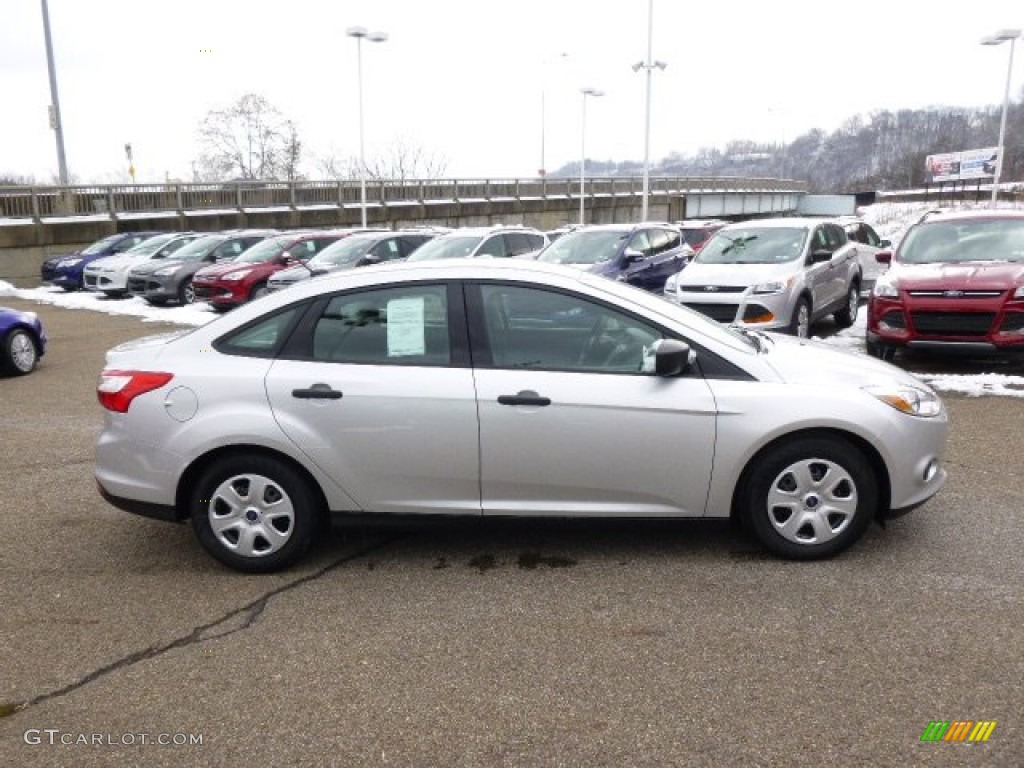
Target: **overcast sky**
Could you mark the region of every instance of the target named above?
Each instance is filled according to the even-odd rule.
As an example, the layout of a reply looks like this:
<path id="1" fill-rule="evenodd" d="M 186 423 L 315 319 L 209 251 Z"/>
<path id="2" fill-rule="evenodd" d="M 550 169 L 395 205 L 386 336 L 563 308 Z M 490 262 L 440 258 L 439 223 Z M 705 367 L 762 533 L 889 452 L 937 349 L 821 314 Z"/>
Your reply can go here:
<path id="1" fill-rule="evenodd" d="M 580 157 L 582 85 L 601 88 L 606 96 L 587 100 L 586 155 L 594 159 L 643 160 L 644 76 L 630 67 L 646 57 L 648 0 L 289 0 L 48 0 L 70 172 L 86 180 L 113 180 L 125 171 L 124 143 L 132 143 L 139 182 L 191 177 L 191 160 L 197 155 L 196 126 L 208 110 L 226 107 L 247 91 L 261 94 L 298 125 L 307 160 L 332 152 L 345 157 L 358 153 L 356 43 L 344 33 L 353 24 L 388 33 L 388 42 L 363 45 L 366 148 L 368 157 L 397 142 L 419 146 L 447 160 L 447 175 L 461 177 L 527 177 L 541 166 L 541 91 L 547 92 L 546 165 L 549 171 Z M 859 0 L 654 0 L 654 57 L 669 65 L 653 75 L 651 158 L 723 144 L 735 138 L 788 142 L 810 128 L 835 129 L 848 117 L 878 109 L 1001 105 L 1010 46 L 982 47 L 979 39 L 1004 27 L 1024 27 L 1022 0 Z M 55 145 L 46 114 L 50 102 L 40 0 L 2 0 L 0 19 L 0 173 L 33 174 L 44 180 L 57 172 Z M 1018 44 L 1011 92 L 1016 98 L 1024 81 L 1024 46 Z"/>

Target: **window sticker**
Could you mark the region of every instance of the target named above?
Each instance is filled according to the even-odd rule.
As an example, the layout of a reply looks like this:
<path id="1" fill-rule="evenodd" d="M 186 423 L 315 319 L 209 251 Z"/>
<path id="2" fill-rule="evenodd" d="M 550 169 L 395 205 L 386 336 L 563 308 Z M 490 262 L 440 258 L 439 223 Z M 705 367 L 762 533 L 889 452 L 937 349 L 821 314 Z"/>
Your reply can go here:
<path id="1" fill-rule="evenodd" d="M 389 300 L 387 304 L 387 357 L 401 357 L 425 354 L 425 304 L 424 297 L 415 297 Z"/>

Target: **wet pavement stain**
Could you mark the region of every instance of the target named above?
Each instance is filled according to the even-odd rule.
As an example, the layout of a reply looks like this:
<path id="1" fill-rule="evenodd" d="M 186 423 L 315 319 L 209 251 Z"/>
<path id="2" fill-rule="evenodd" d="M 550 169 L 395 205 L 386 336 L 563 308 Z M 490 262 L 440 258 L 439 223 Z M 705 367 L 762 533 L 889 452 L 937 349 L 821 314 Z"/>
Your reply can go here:
<path id="1" fill-rule="evenodd" d="M 518 562 L 518 566 L 522 569 L 533 570 L 542 564 L 551 568 L 562 568 L 575 566 L 577 561 L 569 558 L 557 556 L 544 556 L 535 552 L 524 552 L 519 555 Z"/>
<path id="2" fill-rule="evenodd" d="M 0 702 L 0 719 L 12 715 L 25 708 L 26 704 L 24 702 L 18 703 L 14 703 Z"/>
<path id="3" fill-rule="evenodd" d="M 437 561 L 433 567 L 434 570 L 439 570 L 451 567 L 445 557 L 438 557 Z"/>

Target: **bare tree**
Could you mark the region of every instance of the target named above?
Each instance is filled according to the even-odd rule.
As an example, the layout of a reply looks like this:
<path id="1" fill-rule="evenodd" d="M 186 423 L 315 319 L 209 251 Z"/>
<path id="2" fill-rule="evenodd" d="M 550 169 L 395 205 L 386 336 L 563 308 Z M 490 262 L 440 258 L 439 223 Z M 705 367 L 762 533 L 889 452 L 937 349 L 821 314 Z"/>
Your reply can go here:
<path id="1" fill-rule="evenodd" d="M 367 178 L 375 180 L 387 180 L 404 181 L 414 179 L 432 179 L 441 178 L 447 170 L 447 159 L 428 150 L 421 145 L 403 139 L 399 139 L 386 146 L 382 152 L 366 159 Z M 360 178 L 360 162 L 358 156 L 341 157 L 334 150 L 318 158 L 317 168 L 325 178 L 354 180 Z"/>
<path id="2" fill-rule="evenodd" d="M 294 123 L 286 118 L 262 96 L 250 93 L 243 96 L 227 109 L 209 111 L 198 128 L 202 149 L 200 157 L 194 165 L 195 175 L 204 180 L 245 179 L 297 179 L 302 146 Z"/>

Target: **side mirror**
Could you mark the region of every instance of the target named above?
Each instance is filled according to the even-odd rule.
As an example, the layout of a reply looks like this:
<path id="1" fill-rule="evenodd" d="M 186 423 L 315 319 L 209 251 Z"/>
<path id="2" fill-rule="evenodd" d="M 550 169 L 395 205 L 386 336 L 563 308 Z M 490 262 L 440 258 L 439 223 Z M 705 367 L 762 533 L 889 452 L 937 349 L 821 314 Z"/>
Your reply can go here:
<path id="1" fill-rule="evenodd" d="M 811 252 L 811 263 L 820 263 L 831 260 L 833 252 L 822 249 Z"/>
<path id="2" fill-rule="evenodd" d="M 381 257 L 375 254 L 367 253 L 362 257 L 361 262 L 362 265 L 373 265 L 381 263 L 382 261 Z"/>
<path id="3" fill-rule="evenodd" d="M 655 354 L 655 372 L 658 377 L 672 377 L 680 375 L 688 370 L 696 356 L 687 343 L 673 339 L 662 339 L 656 343 Z"/>
<path id="4" fill-rule="evenodd" d="M 881 239 L 879 243 L 879 247 L 882 248 L 888 249 L 892 247 L 892 242 L 888 239 Z"/>
<path id="5" fill-rule="evenodd" d="M 893 255 L 891 251 L 880 251 L 875 254 L 875 259 L 878 263 L 887 265 L 891 264 L 892 259 L 892 255 Z"/>
<path id="6" fill-rule="evenodd" d="M 627 264 L 638 261 L 644 258 L 644 252 L 631 248 L 627 248 L 623 253 L 623 261 Z"/>

